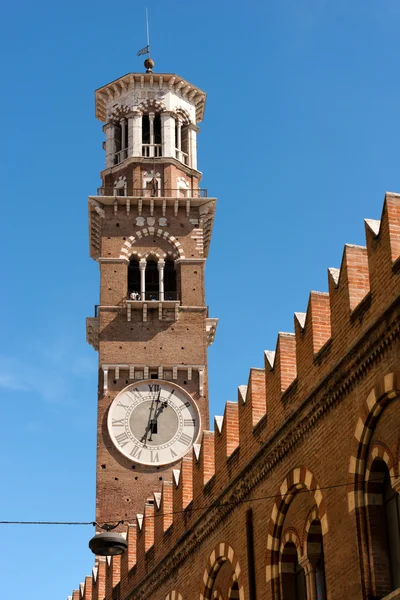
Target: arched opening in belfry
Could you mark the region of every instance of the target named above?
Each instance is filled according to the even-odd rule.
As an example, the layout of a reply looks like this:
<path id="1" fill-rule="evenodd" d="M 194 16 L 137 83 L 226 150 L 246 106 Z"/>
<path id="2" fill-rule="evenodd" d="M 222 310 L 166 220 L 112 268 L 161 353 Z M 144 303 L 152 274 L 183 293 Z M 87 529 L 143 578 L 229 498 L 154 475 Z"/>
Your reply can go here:
<path id="1" fill-rule="evenodd" d="M 372 463 L 367 488 L 367 497 L 368 501 L 367 512 L 367 520 L 369 528 L 370 550 L 370 557 L 374 592 L 377 598 L 381 598 L 400 587 L 400 542 L 399 495 L 393 488 L 389 470 L 385 462 L 377 457 Z"/>
<path id="2" fill-rule="evenodd" d="M 151 113 L 142 115 L 142 157 L 162 157 L 162 132 L 161 117 L 159 113 Z"/>
<path id="3" fill-rule="evenodd" d="M 297 549 L 295 545 L 292 541 L 288 541 L 284 547 L 281 558 L 281 574 L 282 596 L 283 600 L 306 600 L 307 596 L 306 589 L 306 581 L 304 569 L 301 566 L 298 561 Z"/>
<path id="4" fill-rule="evenodd" d="M 159 300 L 159 272 L 157 262 L 151 259 L 147 261 L 145 275 L 145 300 Z"/>
<path id="5" fill-rule="evenodd" d="M 128 298 L 133 293 L 140 294 L 140 275 L 139 262 L 135 257 L 131 257 L 128 267 Z"/>
<path id="6" fill-rule="evenodd" d="M 168 260 L 168 258 L 165 262 L 164 271 L 164 300 L 177 300 L 177 279 L 176 275 L 175 264 L 173 260 Z"/>
<path id="7" fill-rule="evenodd" d="M 149 115 L 145 114 L 147 115 L 143 115 L 142 120 L 142 144 L 150 144 L 150 122 Z"/>
<path id="8" fill-rule="evenodd" d="M 189 129 L 187 125 L 183 125 L 181 131 L 181 142 L 182 162 L 188 165 L 189 163 Z"/>
<path id="9" fill-rule="evenodd" d="M 154 119 L 154 143 L 158 145 L 162 145 L 162 135 L 161 122 L 161 118 L 159 113 L 156 113 Z"/>
<path id="10" fill-rule="evenodd" d="M 122 119 L 121 121 L 114 124 L 114 164 L 118 164 L 124 160 L 127 156 L 128 138 L 128 123 L 126 119 Z"/>

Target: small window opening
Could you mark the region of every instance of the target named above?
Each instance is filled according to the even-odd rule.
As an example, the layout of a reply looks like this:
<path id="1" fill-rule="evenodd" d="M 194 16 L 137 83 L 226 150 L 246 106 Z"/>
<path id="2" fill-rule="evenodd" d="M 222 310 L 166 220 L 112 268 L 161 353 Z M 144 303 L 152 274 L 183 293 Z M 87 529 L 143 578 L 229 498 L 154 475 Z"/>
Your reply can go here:
<path id="1" fill-rule="evenodd" d="M 128 133 L 128 123 L 126 119 L 121 121 L 121 122 L 114 124 L 114 164 L 118 164 L 124 160 L 127 155 Z"/>
<path id="2" fill-rule="evenodd" d="M 160 114 L 156 114 L 154 120 L 154 143 L 158 145 L 162 143 L 161 124 L 161 119 Z"/>
<path id="3" fill-rule="evenodd" d="M 149 116 L 147 115 L 143 115 L 142 120 L 142 143 L 145 144 L 150 144 L 150 123 Z"/>
<path id="4" fill-rule="evenodd" d="M 307 537 L 307 553 L 310 561 L 314 567 L 315 577 L 315 585 L 318 600 L 326 600 L 325 569 L 324 565 L 323 542 L 322 528 L 319 519 L 312 520 Z M 310 577 L 314 577 L 313 572 Z"/>
<path id="5" fill-rule="evenodd" d="M 145 299 L 150 301 L 155 300 L 159 300 L 159 274 L 157 262 L 151 260 L 147 261 L 145 275 L 145 284 L 146 286 Z"/>
<path id="6" fill-rule="evenodd" d="M 283 600 L 306 600 L 306 582 L 304 569 L 301 566 L 298 561 L 297 550 L 295 544 L 289 540 L 286 544 L 283 550 L 281 560 L 282 574 L 281 572 L 282 584 Z"/>
<path id="7" fill-rule="evenodd" d="M 371 467 L 367 490 L 369 498 L 374 498 L 374 503 L 370 503 L 368 507 L 368 514 L 369 532 L 371 543 L 371 565 L 375 575 L 375 588 L 374 592 L 377 597 L 382 597 L 386 595 L 400 587 L 400 530 L 399 507 L 399 494 L 392 488 L 389 471 L 386 464 L 383 460 L 376 458 Z"/>
<path id="8" fill-rule="evenodd" d="M 166 301 L 171 300 L 177 300 L 177 282 L 175 266 L 174 261 L 170 260 L 166 260 L 164 268 L 164 298 Z"/>
<path id="9" fill-rule="evenodd" d="M 139 263 L 136 258 L 131 258 L 128 267 L 128 297 L 132 299 L 140 299 L 140 274 Z M 131 297 L 135 294 L 135 298 Z"/>
<path id="10" fill-rule="evenodd" d="M 188 164 L 189 142 L 189 130 L 188 126 L 183 126 L 181 129 L 181 150 L 183 155 L 182 160 L 185 164 Z"/>

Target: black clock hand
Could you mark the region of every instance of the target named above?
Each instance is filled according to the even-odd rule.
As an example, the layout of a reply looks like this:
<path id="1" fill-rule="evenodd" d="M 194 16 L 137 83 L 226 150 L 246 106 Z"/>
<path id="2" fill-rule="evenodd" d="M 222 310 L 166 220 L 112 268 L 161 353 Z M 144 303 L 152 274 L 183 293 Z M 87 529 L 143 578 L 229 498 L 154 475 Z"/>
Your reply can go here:
<path id="1" fill-rule="evenodd" d="M 150 422 L 150 432 L 149 441 L 152 441 L 152 435 L 154 432 L 155 427 L 157 424 L 157 418 L 159 413 L 158 410 L 158 406 L 160 401 L 161 387 L 160 389 L 157 397 L 156 404 L 154 417 Z"/>
<path id="2" fill-rule="evenodd" d="M 151 418 L 153 410 L 154 400 L 155 402 L 154 396 L 153 396 L 151 404 L 149 411 L 149 415 L 148 422 L 146 427 L 145 432 L 140 441 L 146 446 L 147 436 L 148 432 L 151 431 L 152 423 L 152 418 Z M 151 439 L 151 434 L 149 440 L 150 441 Z"/>

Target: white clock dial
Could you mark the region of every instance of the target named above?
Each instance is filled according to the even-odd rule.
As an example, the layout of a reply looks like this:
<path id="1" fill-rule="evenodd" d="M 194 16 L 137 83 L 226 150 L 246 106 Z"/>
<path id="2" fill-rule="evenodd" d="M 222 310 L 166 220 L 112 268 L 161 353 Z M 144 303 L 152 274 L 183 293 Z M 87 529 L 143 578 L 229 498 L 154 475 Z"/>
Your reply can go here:
<path id="1" fill-rule="evenodd" d="M 108 429 L 110 437 L 118 450 L 133 462 L 150 466 L 166 465 L 175 462 L 188 452 L 197 438 L 200 428 L 200 416 L 193 400 L 182 388 L 170 382 L 152 379 L 133 384 L 121 391 L 111 404 L 108 415 Z"/>

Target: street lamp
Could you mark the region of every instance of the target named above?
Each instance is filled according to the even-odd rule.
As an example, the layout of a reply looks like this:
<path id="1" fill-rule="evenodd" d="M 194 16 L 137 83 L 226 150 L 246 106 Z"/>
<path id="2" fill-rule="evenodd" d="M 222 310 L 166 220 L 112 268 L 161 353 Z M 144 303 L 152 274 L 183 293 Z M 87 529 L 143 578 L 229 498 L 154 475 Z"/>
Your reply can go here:
<path id="1" fill-rule="evenodd" d="M 106 524 L 100 525 L 96 523 L 94 524 L 104 530 L 104 532 L 98 533 L 89 541 L 89 547 L 95 555 L 104 556 L 113 556 L 123 554 L 128 546 L 127 540 L 121 535 L 112 531 L 114 529 L 119 525 L 123 523 L 123 521 L 119 521 L 116 525 Z"/>

